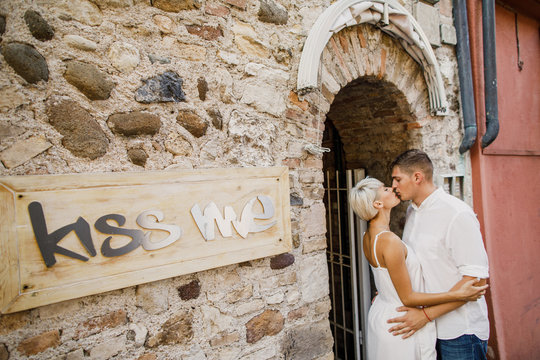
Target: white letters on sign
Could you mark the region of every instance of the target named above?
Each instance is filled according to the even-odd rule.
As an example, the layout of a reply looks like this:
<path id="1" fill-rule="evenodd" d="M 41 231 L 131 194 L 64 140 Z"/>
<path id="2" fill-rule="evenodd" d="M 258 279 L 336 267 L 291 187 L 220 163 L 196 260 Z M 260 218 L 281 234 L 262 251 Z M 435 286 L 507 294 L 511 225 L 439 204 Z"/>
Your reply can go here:
<path id="1" fill-rule="evenodd" d="M 225 205 L 224 212 L 225 216 L 223 217 L 215 203 L 211 202 L 206 206 L 203 213 L 197 203 L 191 209 L 191 213 L 201 233 L 206 241 L 215 240 L 214 220 L 220 232 L 223 237 L 232 237 L 231 223 L 233 225 L 238 234 L 244 238 L 250 233 L 262 232 L 275 225 L 276 221 L 265 224 L 259 225 L 255 223 L 254 219 L 258 219 L 265 220 L 274 217 L 274 208 L 272 199 L 267 196 L 260 195 L 253 198 L 247 203 L 243 209 L 240 221 L 237 221 L 237 216 L 232 207 Z M 253 206 L 258 199 L 263 207 L 263 214 L 253 214 Z"/>

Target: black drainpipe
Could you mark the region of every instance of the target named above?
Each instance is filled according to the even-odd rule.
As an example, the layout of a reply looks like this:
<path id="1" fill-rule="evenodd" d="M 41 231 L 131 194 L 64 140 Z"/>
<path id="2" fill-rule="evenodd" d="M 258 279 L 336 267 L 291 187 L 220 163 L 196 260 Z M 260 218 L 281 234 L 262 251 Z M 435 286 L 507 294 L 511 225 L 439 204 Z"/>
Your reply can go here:
<path id="1" fill-rule="evenodd" d="M 457 39 L 457 44 L 456 48 L 457 52 L 458 72 L 463 113 L 464 135 L 459 151 L 462 154 L 469 150 L 475 143 L 477 135 L 477 130 L 475 109 L 472 76 L 467 15 L 466 0 L 453 0 L 454 25 L 456 29 Z"/>
<path id="2" fill-rule="evenodd" d="M 495 30 L 495 0 L 482 0 L 483 33 L 484 67 L 485 102 L 486 120 L 486 133 L 483 135 L 481 145 L 483 149 L 495 140 L 499 131 L 498 109 L 497 86 L 496 51 Z"/>

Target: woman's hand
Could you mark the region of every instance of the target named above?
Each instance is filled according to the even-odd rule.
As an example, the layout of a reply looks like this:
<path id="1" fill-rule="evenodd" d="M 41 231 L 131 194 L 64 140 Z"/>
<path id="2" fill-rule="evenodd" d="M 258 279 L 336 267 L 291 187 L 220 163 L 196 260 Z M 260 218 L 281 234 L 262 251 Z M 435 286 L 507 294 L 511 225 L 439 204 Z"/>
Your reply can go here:
<path id="1" fill-rule="evenodd" d="M 480 281 L 480 278 L 472 279 L 465 282 L 457 289 L 453 291 L 458 299 L 456 300 L 465 301 L 475 301 L 481 298 L 486 293 L 486 289 L 490 286 L 487 284 L 480 286 L 476 286 L 474 285 Z"/>

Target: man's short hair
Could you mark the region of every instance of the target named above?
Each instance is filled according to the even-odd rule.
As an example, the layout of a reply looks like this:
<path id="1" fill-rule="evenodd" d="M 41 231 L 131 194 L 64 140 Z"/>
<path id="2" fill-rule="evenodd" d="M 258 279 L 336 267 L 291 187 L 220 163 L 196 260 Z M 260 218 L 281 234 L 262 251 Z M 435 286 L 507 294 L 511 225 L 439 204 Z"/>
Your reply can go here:
<path id="1" fill-rule="evenodd" d="M 391 164 L 391 169 L 397 166 L 401 170 L 410 175 L 417 171 L 421 171 L 425 175 L 426 179 L 431 181 L 433 178 L 433 164 L 431 160 L 427 154 L 423 151 L 418 149 L 411 149 L 404 152 L 397 157 Z"/>

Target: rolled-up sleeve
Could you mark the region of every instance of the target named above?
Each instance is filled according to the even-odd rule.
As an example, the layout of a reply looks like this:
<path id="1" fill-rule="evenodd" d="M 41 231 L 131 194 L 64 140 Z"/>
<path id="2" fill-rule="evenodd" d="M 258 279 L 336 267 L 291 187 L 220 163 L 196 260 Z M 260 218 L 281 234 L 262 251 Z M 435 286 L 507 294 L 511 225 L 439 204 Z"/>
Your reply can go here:
<path id="1" fill-rule="evenodd" d="M 489 267 L 487 254 L 483 243 L 478 220 L 473 212 L 464 211 L 457 214 L 451 221 L 446 238 L 446 244 L 455 263 L 461 275 L 482 278 L 489 278 Z"/>

